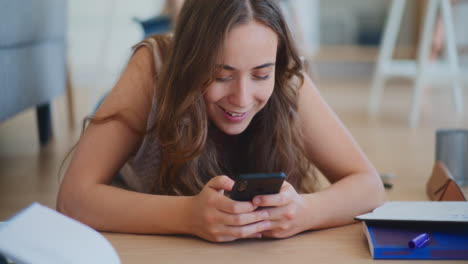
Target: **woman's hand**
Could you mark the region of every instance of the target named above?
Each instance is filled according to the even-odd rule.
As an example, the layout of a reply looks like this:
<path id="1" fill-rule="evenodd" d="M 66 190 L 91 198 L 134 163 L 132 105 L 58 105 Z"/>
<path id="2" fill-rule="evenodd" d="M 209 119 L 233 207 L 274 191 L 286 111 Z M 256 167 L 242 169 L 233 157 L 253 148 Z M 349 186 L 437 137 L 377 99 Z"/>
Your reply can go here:
<path id="1" fill-rule="evenodd" d="M 284 238 L 292 236 L 307 229 L 306 211 L 307 212 L 306 204 L 303 198 L 299 195 L 291 184 L 285 181 L 282 186 L 280 193 L 269 195 L 262 195 L 256 196 L 253 200 L 254 206 L 263 207 L 271 207 L 258 210 L 268 212 L 269 217 L 268 218 L 271 222 L 271 226 L 270 230 L 262 232 L 262 236 L 277 238 Z"/>
<path id="2" fill-rule="evenodd" d="M 255 211 L 256 207 L 250 202 L 241 202 L 235 201 L 224 195 L 224 191 L 231 191 L 234 184 L 233 180 L 226 176 L 216 176 L 208 182 L 199 194 L 193 197 L 190 207 L 187 221 L 190 226 L 191 233 L 204 239 L 214 242 L 223 242 L 232 241 L 241 238 L 250 238 L 261 237 L 262 232 L 271 228 L 267 212 L 263 211 Z"/>

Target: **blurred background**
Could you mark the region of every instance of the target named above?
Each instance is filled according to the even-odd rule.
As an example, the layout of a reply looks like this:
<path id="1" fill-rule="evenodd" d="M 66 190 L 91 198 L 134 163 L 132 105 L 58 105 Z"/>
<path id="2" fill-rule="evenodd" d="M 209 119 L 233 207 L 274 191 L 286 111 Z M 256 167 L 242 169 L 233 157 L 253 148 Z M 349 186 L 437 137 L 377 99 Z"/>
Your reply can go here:
<path id="1" fill-rule="evenodd" d="M 444 13 L 442 1 L 436 0 L 433 25 L 426 30 L 425 53 L 421 42 L 427 20 L 425 13 L 429 8 L 429 0 L 392 1 L 388 0 L 282 0 L 281 4 L 288 22 L 308 66 L 308 71 L 321 93 L 349 129 L 379 171 L 392 177 L 394 188 L 386 192 L 390 200 L 426 200 L 424 185 L 431 172 L 434 161 L 435 133 L 436 129 L 453 128 L 468 129 L 467 101 L 468 71 L 468 0 L 446 1 L 448 13 Z M 131 55 L 131 47 L 145 37 L 145 31 L 159 23 L 159 30 L 170 29 L 170 22 L 178 1 L 150 0 L 103 0 L 99 1 L 85 0 L 0 0 L 0 222 L 34 200 L 54 208 L 59 181 L 58 170 L 67 153 L 79 138 L 83 118 L 90 114 L 101 97 L 112 88 Z M 396 66 L 396 70 L 387 71 L 395 59 L 411 63 L 412 67 Z M 394 52 L 390 32 L 385 33 L 385 25 L 394 24 Z M 421 70 L 442 62 L 442 67 L 426 72 Z M 395 189 L 413 194 L 404 198 L 396 194 Z M 387 34 L 387 49 L 383 49 L 383 38 Z M 35 60 L 37 69 L 30 69 L 31 60 Z M 23 51 L 40 42 L 39 48 Z M 378 89 L 378 78 L 386 81 Z M 438 76 L 435 81 L 423 76 Z M 393 22 L 389 18 L 393 7 Z M 396 3 L 402 3 L 399 12 Z M 17 65 L 21 58 L 25 63 Z"/>

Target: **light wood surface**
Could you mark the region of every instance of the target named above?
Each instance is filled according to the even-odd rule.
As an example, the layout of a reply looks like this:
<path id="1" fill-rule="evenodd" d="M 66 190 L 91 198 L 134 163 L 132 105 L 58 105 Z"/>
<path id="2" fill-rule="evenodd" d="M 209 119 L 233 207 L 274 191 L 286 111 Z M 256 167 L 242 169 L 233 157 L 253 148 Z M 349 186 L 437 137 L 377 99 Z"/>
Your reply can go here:
<path id="1" fill-rule="evenodd" d="M 110 240 L 119 253 L 123 263 L 237 263 L 312 263 L 371 263 L 365 237 L 359 224 L 348 226 L 325 230 L 308 232 L 287 239 L 279 240 L 255 239 L 239 241 L 221 244 L 206 242 L 196 238 L 187 237 L 149 236 L 142 236 L 115 234 L 105 234 L 106 238 Z"/>
<path id="2" fill-rule="evenodd" d="M 197 238 L 176 236 L 169 236 L 114 234 L 104 234 L 118 252 L 122 263 L 232 263 L 234 264 L 245 263 L 271 264 L 276 263 L 332 263 L 361 264 L 378 262 L 379 263 L 408 263 L 400 260 L 373 260 L 369 252 L 367 241 L 363 232 L 361 224 L 354 224 L 337 228 L 306 232 L 287 239 L 276 240 L 268 239 L 255 239 L 219 244 L 203 241 Z M 431 261 L 431 263 L 456 263 L 456 261 Z M 427 261 L 411 261 L 411 263 L 427 263 Z"/>
<path id="3" fill-rule="evenodd" d="M 373 118 L 367 115 L 366 104 L 368 96 L 369 79 L 367 75 L 359 79 L 347 80 L 339 79 L 339 72 L 333 80 L 321 80 L 317 84 L 322 94 L 344 122 L 379 171 L 394 174 L 393 188 L 387 191 L 387 200 L 427 200 L 425 185 L 430 175 L 434 160 L 435 130 L 439 128 L 468 128 L 468 117 L 467 113 L 459 115 L 455 114 L 450 99 L 450 89 L 428 89 L 424 96 L 420 126 L 411 130 L 406 123 L 411 93 L 410 84 L 402 81 L 391 82 L 387 88 L 380 114 Z M 252 240 L 221 244 L 209 243 L 193 237 L 119 234 L 104 233 L 106 237 L 116 249 L 123 263 L 324 263 L 373 263 L 360 223 L 342 227 L 304 233 L 288 239 L 280 240 Z M 66 98 L 62 98 L 53 104 L 54 139 L 49 145 L 41 149 L 37 142 L 33 111 L 27 111 L 7 121 L 0 124 L 0 222 L 5 220 L 35 200 L 54 209 L 59 184 L 57 171 L 64 157 L 79 136 L 80 126 L 69 128 L 66 107 Z M 76 108 L 78 120 L 91 111 L 94 101 L 90 102 L 90 90 L 77 87 L 75 91 Z M 393 263 L 393 261 L 378 261 L 378 263 Z"/>

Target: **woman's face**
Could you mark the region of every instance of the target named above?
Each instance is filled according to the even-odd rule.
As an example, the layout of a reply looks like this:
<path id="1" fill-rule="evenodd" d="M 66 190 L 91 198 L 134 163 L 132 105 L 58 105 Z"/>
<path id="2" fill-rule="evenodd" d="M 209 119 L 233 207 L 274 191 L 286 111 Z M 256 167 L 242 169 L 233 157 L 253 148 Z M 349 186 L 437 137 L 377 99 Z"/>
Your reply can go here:
<path id="1" fill-rule="evenodd" d="M 230 135 L 234 135 L 242 133 L 248 126 L 252 119 L 265 105 L 273 92 L 275 76 L 275 66 L 278 38 L 275 32 L 268 27 L 253 20 L 247 24 L 234 27 L 228 34 L 220 57 L 224 60 L 217 63 L 217 67 L 219 67 L 217 76 L 214 76 L 215 80 L 207 89 L 204 95 L 208 116 L 213 123 L 223 132 Z"/>

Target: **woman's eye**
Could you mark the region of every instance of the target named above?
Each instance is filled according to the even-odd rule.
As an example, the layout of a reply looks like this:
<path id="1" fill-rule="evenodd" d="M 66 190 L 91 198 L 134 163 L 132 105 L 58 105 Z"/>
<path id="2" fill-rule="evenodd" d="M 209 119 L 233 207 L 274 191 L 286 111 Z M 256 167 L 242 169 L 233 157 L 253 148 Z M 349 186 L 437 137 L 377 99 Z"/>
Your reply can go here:
<path id="1" fill-rule="evenodd" d="M 259 76 L 255 75 L 254 78 L 258 80 L 267 80 L 269 78 L 269 74 L 261 76 Z"/>
<path id="2" fill-rule="evenodd" d="M 232 76 L 229 76 L 225 77 L 216 77 L 215 80 L 219 82 L 224 82 L 228 81 L 232 79 Z"/>

